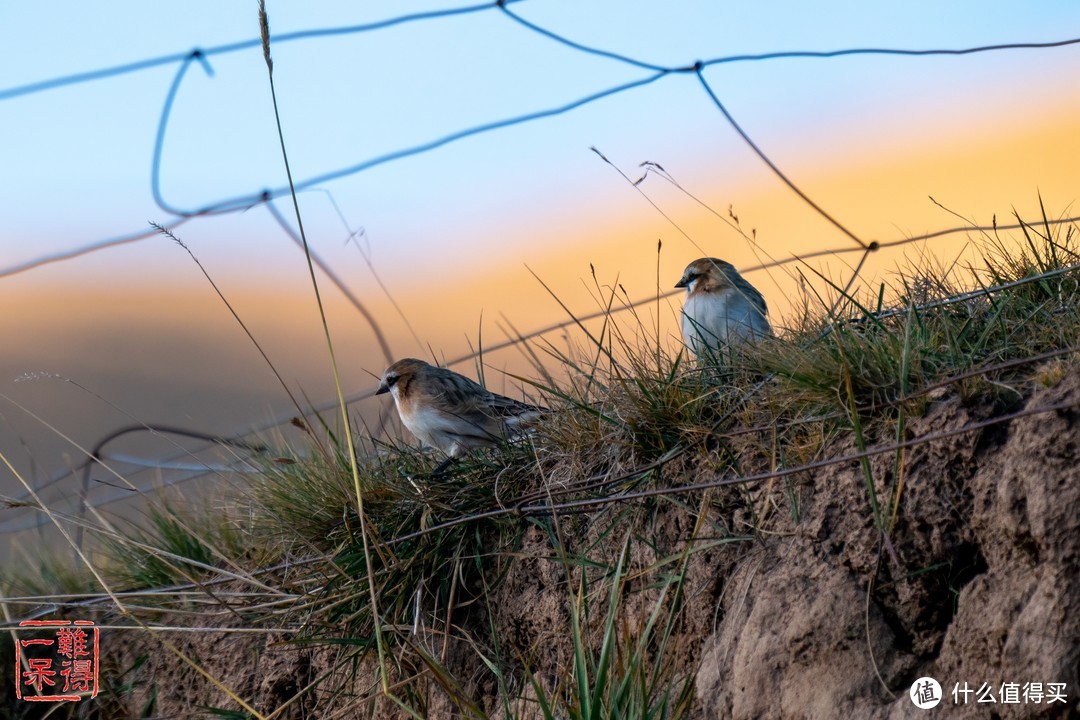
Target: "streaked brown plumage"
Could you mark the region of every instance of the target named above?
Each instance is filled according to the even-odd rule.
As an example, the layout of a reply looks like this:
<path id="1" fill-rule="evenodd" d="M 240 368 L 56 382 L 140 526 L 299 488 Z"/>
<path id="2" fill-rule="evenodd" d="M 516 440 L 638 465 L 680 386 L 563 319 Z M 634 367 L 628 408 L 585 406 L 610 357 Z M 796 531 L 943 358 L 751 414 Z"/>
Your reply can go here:
<path id="1" fill-rule="evenodd" d="M 524 431 L 522 425 L 538 417 L 542 409 L 489 391 L 469 378 L 447 369 L 437 367 L 418 359 L 406 358 L 393 363 L 383 374 L 376 394 L 392 393 L 402 424 L 426 445 L 439 449 L 450 458 L 457 458 L 475 448 L 492 447 Z"/>

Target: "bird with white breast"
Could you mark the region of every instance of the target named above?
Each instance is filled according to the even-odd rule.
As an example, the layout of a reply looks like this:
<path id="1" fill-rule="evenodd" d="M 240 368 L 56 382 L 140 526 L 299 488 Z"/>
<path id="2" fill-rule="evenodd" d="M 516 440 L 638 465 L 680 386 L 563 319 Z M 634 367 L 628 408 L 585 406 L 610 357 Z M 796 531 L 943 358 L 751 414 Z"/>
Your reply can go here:
<path id="1" fill-rule="evenodd" d="M 687 293 L 682 312 L 681 326 L 685 342 L 698 359 L 715 359 L 727 352 L 736 344 L 750 342 L 774 335 L 767 317 L 767 305 L 761 293 L 740 275 L 730 263 L 714 258 L 701 258 L 690 263 L 675 288 L 686 288 Z"/>
<path id="2" fill-rule="evenodd" d="M 442 451 L 448 458 L 434 472 L 439 473 L 452 462 L 474 449 L 494 447 L 509 439 L 527 434 L 527 424 L 542 414 L 541 408 L 491 392 L 476 382 L 456 372 L 413 358 L 406 358 L 392 363 L 383 374 L 376 394 L 391 393 L 400 418 L 404 426 L 424 444 Z"/>

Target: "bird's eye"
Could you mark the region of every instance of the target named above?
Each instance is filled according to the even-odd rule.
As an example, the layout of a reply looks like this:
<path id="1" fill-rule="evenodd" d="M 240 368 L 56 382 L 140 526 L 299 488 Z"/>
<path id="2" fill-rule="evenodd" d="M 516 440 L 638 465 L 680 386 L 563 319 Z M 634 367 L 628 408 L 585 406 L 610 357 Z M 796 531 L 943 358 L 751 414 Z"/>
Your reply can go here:
<path id="1" fill-rule="evenodd" d="M 396 384 L 399 379 L 399 375 L 389 375 L 385 377 L 385 382 L 387 387 L 391 387 Z"/>

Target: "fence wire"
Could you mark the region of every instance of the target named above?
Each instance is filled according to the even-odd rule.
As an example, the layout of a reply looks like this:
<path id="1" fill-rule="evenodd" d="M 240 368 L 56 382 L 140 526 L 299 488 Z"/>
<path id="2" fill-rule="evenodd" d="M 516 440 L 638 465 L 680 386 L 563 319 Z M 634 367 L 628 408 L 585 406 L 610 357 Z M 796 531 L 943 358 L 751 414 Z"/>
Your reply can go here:
<path id="1" fill-rule="evenodd" d="M 841 233 L 843 243 L 831 248 L 777 259 L 740 269 L 744 272 L 780 267 L 822 257 L 858 253 L 858 259 L 844 287 L 845 292 L 855 283 L 867 258 L 876 251 L 958 234 L 1021 229 L 1023 224 L 981 226 L 970 224 L 881 241 L 861 238 L 841 221 L 835 209 L 827 209 L 812 199 L 731 114 L 706 73 L 712 67 L 742 63 L 761 63 L 779 60 L 818 61 L 861 55 L 906 57 L 957 56 L 1013 51 L 1048 52 L 1080 44 L 1080 37 L 1046 42 L 1018 42 L 955 48 L 843 48 L 829 51 L 799 50 L 718 56 L 705 60 L 687 58 L 682 64 L 666 65 L 581 43 L 525 18 L 517 10 L 526 0 L 501 0 L 400 16 L 366 24 L 322 28 L 271 35 L 271 46 L 372 33 L 412 23 L 425 23 L 483 13 L 498 13 L 516 26 L 577 53 L 609 60 L 641 72 L 639 77 L 549 106 L 454 130 L 420 143 L 402 147 L 298 180 L 296 191 L 310 190 L 391 163 L 432 152 L 461 140 L 569 113 L 610 97 L 631 93 L 674 76 L 693 76 L 719 116 L 785 187 Z M 273 203 L 290 192 L 287 186 L 267 188 L 231 197 L 223 197 L 197 207 L 184 207 L 164 195 L 161 184 L 162 163 L 180 90 L 194 69 L 213 76 L 213 59 L 235 52 L 261 52 L 261 39 L 255 38 L 65 75 L 0 89 L 0 103 L 166 67 L 175 67 L 158 119 L 150 166 L 150 193 L 156 205 L 170 217 L 161 223 L 172 231 L 192 220 L 263 208 L 294 242 L 297 234 Z M 133 488 L 147 490 L 154 478 L 138 479 L 167 467 L 175 472 L 167 484 L 181 483 L 223 470 L 242 471 L 243 459 L 219 468 L 199 457 L 214 443 L 149 461 L 120 454 L 109 456 L 103 449 L 113 437 L 108 434 L 80 466 L 57 474 L 38 488 L 39 492 L 97 463 L 111 460 L 128 464 Z M 72 245 L 66 249 L 0 268 L 0 278 L 26 273 L 50 264 L 68 262 L 92 253 L 158 236 L 158 230 L 148 227 Z M 377 320 L 327 262 L 314 254 L 312 260 L 365 318 L 388 361 L 394 357 Z M 509 340 L 485 347 L 483 352 L 496 352 L 607 314 L 609 310 L 600 310 L 522 333 Z M 287 423 L 295 415 L 293 411 L 267 422 L 240 430 L 226 438 L 230 444 Z M 93 500 L 95 508 L 133 496 L 132 489 Z M 656 295 L 624 303 L 610 311 L 621 312 L 657 300 Z M 48 522 L 44 519 L 18 527 L 0 527 L 0 533 L 20 531 Z M 373 396 L 372 388 L 346 397 L 351 404 Z M 543 507 L 499 508 L 492 513 L 542 511 Z M 1080 222 L 1080 215 L 1046 220 L 1050 225 Z M 477 359 L 478 351 L 449 360 L 449 366 Z M 577 500 L 546 507 L 546 511 L 573 509 Z M 312 408 L 312 414 L 327 410 L 337 403 L 325 403 Z M 902 446 L 896 445 L 866 452 L 890 452 Z M 746 479 L 724 479 L 707 487 Z M 28 502 L 27 494 L 13 499 L 15 503 Z M 684 487 L 671 490 L 681 492 L 696 488 Z M 956 432 L 968 432 L 977 428 L 965 427 Z"/>

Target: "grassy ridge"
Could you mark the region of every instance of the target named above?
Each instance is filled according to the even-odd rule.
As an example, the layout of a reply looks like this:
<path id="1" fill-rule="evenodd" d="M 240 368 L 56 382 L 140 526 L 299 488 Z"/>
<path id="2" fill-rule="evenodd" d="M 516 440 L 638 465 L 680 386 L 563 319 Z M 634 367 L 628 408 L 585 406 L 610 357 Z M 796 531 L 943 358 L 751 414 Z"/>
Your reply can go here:
<path id="1" fill-rule="evenodd" d="M 684 636 L 701 587 L 691 588 L 689 565 L 721 547 L 742 553 L 770 534 L 777 513 L 798 520 L 797 470 L 822 462 L 838 440 L 852 439 L 860 451 L 892 438 L 896 464 L 883 490 L 865 456 L 866 510 L 886 547 L 904 497 L 902 450 L 908 418 L 922 414 L 935 393 L 948 392 L 993 403 L 1003 414 L 1018 406 L 1032 384 L 1052 385 L 1076 370 L 1080 331 L 1080 276 L 1076 229 L 1042 220 L 1012 237 L 983 237 L 980 267 L 914 268 L 865 297 L 844 295 L 838 287 L 807 293 L 787 332 L 725 358 L 723 364 L 697 365 L 665 347 L 658 330 L 632 312 L 628 322 L 610 314 L 571 350 L 540 342 L 527 349 L 537 365 L 531 398 L 555 411 L 529 440 L 471 456 L 438 480 L 428 476 L 439 459 L 405 442 L 388 444 L 357 436 L 355 455 L 332 423 L 307 428 L 307 445 L 275 449 L 245 492 L 218 499 L 216 506 L 183 506 L 171 500 L 149 508 L 143 523 L 99 543 L 93 562 L 116 588 L 133 589 L 124 612 L 167 625 L 241 628 L 327 651 L 324 667 L 281 712 L 332 697 L 335 707 L 419 717 L 450 707 L 469 717 L 674 718 L 687 716 L 692 706 L 695 640 Z M 504 622 L 505 587 L 531 576 L 550 577 L 561 599 L 551 615 L 558 637 L 512 636 Z M 31 595 L 63 604 L 84 601 L 54 597 L 63 592 L 101 593 L 91 576 L 57 559 L 32 571 L 5 576 L 4 597 Z M 117 702 L 154 710 L 151 677 L 137 691 L 131 679 L 148 656 L 138 653 L 106 681 Z M 602 301 L 610 311 L 620 301 L 613 290 Z M 74 605 L 99 608 L 108 616 L 109 601 Z M 13 616 L 26 606 L 6 605 Z"/>

